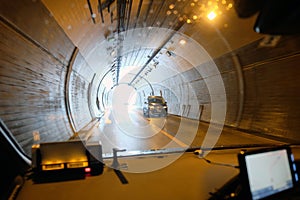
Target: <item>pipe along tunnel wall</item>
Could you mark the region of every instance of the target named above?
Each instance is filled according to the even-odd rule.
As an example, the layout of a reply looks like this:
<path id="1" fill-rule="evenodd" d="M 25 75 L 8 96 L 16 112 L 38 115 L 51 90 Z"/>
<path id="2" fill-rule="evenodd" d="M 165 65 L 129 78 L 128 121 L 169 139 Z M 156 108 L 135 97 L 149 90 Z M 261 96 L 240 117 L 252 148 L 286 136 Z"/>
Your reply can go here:
<path id="1" fill-rule="evenodd" d="M 39 132 L 40 141 L 60 141 L 69 139 L 74 133 L 79 131 L 93 120 L 94 116 L 89 107 L 89 89 L 94 73 L 79 52 L 75 53 L 76 48 L 40 1 L 27 5 L 26 1 L 12 2 L 7 1 L 1 8 L 1 30 L 0 91 L 0 117 L 10 129 L 16 139 L 29 155 L 34 139 L 33 133 Z M 299 68 L 300 36 L 283 36 L 276 47 L 258 47 L 260 41 L 256 41 L 233 52 L 226 54 L 214 59 L 220 71 L 225 85 L 227 100 L 227 113 L 225 121 L 225 125 L 296 141 L 300 141 L 299 131 L 300 127 L 300 108 L 299 104 L 300 100 L 300 72 Z M 193 118 L 200 117 L 196 120 L 210 121 L 210 98 L 203 78 L 193 78 L 193 69 L 180 74 L 194 86 L 200 107 L 195 109 L 200 113 L 191 112 L 195 105 L 190 101 L 179 102 L 180 105 L 173 105 L 169 101 L 169 107 L 176 107 L 183 110 L 182 114 L 186 117 Z M 241 64 L 244 82 L 242 113 L 238 118 L 240 99 L 237 76 L 232 57 L 233 53 L 237 56 Z M 173 88 L 177 85 L 179 77 L 176 76 L 162 82 L 167 86 Z M 39 19 L 46 19 L 46 23 Z M 19 7 L 25 8 L 19 11 Z M 185 83 L 179 81 L 179 85 Z"/>

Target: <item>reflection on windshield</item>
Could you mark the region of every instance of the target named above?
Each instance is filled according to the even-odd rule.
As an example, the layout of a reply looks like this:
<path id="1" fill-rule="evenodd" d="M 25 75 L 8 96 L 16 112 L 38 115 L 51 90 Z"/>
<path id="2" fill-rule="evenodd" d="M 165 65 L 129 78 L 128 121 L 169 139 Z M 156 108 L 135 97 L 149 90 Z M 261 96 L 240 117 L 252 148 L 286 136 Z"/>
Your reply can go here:
<path id="1" fill-rule="evenodd" d="M 113 106 L 102 119 L 99 120 L 97 128 L 94 128 L 87 142 L 101 141 L 103 150 L 103 158 L 108 159 L 112 157 L 114 148 L 126 150 L 119 153 L 118 156 L 122 157 L 157 154 L 176 153 L 177 156 L 171 158 L 175 160 L 169 160 L 163 166 L 160 162 L 158 166 L 154 164 L 148 167 L 147 170 L 152 171 L 170 164 L 180 157 L 185 151 L 203 150 L 204 156 L 212 150 L 230 149 L 252 147 L 259 147 L 271 145 L 276 145 L 284 144 L 284 142 L 262 137 L 258 135 L 237 130 L 227 127 L 221 127 L 218 125 L 209 125 L 209 123 L 203 122 L 196 120 L 170 115 L 166 117 L 156 118 L 148 118 L 144 116 L 141 107 L 126 106 L 115 110 Z M 207 144 L 215 144 L 203 146 L 204 140 L 212 142 Z M 208 132 L 209 127 L 211 131 L 209 135 Z M 220 137 L 218 132 L 221 132 Z M 136 169 L 137 166 L 132 168 Z M 104 161 L 110 162 L 109 160 Z"/>
<path id="2" fill-rule="evenodd" d="M 148 103 L 164 103 L 162 99 L 156 98 L 149 98 L 148 101 Z"/>

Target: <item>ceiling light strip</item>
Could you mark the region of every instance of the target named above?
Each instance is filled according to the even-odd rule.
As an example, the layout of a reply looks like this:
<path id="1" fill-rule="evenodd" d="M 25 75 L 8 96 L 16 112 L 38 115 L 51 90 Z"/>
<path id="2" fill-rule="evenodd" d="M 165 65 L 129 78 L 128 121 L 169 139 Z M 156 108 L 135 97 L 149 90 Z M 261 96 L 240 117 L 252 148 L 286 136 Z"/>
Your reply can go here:
<path id="1" fill-rule="evenodd" d="M 129 84 L 129 85 L 133 84 L 133 83 L 135 80 L 143 71 L 147 66 L 163 48 L 171 39 L 183 25 L 184 23 L 182 22 L 180 23 L 179 23 L 177 27 L 175 29 L 169 36 L 162 44 L 161 46 L 156 49 L 146 62 L 139 71 L 136 75 L 131 81 Z"/>

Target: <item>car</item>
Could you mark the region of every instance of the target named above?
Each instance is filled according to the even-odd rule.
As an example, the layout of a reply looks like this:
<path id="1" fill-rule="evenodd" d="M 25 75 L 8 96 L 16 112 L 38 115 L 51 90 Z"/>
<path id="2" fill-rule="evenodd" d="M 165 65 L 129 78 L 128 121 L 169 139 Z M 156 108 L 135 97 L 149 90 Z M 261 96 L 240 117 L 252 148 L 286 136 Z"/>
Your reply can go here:
<path id="1" fill-rule="evenodd" d="M 149 117 L 166 117 L 168 112 L 168 108 L 167 103 L 163 97 L 161 96 L 148 96 L 147 101 L 146 103 L 145 101 L 145 105 L 143 108 L 143 112 L 144 116 Z"/>

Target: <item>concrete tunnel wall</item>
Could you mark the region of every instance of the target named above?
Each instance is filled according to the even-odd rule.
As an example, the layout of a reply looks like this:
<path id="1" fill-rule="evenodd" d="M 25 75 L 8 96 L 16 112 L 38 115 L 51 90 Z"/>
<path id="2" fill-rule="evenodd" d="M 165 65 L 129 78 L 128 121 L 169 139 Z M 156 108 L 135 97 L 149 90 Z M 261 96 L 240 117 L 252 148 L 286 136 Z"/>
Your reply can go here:
<path id="1" fill-rule="evenodd" d="M 227 109 L 225 125 L 249 131 L 295 141 L 299 142 L 300 138 L 299 132 L 300 124 L 298 123 L 300 115 L 300 107 L 298 103 L 300 99 L 300 95 L 299 91 L 300 87 L 299 81 L 300 73 L 299 69 L 300 57 L 300 37 L 299 36 L 283 36 L 279 44 L 275 47 L 260 47 L 260 41 L 256 41 L 248 45 L 229 53 L 214 59 L 215 64 L 218 66 L 224 82 L 227 100 Z M 199 102 L 200 120 L 208 122 L 211 120 L 210 111 L 211 107 L 210 98 L 210 94 L 205 83 L 205 78 L 195 76 L 195 69 L 191 69 L 179 75 L 185 77 L 196 92 Z M 244 89 L 243 95 L 242 115 L 238 117 L 240 98 L 238 83 L 238 76 L 234 64 L 233 55 L 238 57 L 242 71 Z M 188 117 L 195 118 L 195 114 L 191 110 L 197 110 L 196 106 L 192 104 L 181 104 L 182 113 Z M 176 76 L 164 81 L 164 85 L 173 88 L 178 86 L 174 83 L 180 83 L 180 77 Z M 205 63 L 202 65 L 209 65 L 209 63 Z"/>
<path id="2" fill-rule="evenodd" d="M 56 22 L 49 12 L 40 1 L 31 1 L 27 0 L 18 2 L 8 1 L 1 1 L 1 20 L 0 24 L 1 35 L 0 86 L 0 117 L 5 123 L 14 135 L 16 139 L 28 154 L 31 155 L 31 147 L 37 139 L 43 142 L 60 141 L 67 140 L 87 125 L 94 117 L 89 107 L 89 93 L 93 92 L 89 90 L 94 74 L 94 73 L 71 41 Z"/>
<path id="3" fill-rule="evenodd" d="M 94 73 L 73 44 L 40 1 L 32 1 L 27 0 L 15 2 L 9 1 L 1 2 L 1 37 L 0 84 L 0 116 L 13 133 L 16 139 L 28 154 L 30 154 L 32 144 L 35 143 L 33 133 L 39 131 L 40 141 L 54 141 L 67 140 L 76 132 L 80 131 L 95 117 L 89 107 L 90 90 Z M 242 67 L 244 82 L 244 99 L 241 118 L 237 118 L 240 100 L 238 92 L 237 75 L 233 63 L 231 53 L 213 59 L 222 75 L 226 91 L 227 101 L 227 113 L 225 121 L 226 125 L 292 140 L 300 141 L 300 136 L 298 132 L 300 128 L 300 107 L 298 103 L 300 99 L 300 73 L 299 68 L 300 36 L 283 36 L 276 47 L 258 47 L 260 41 L 256 41 L 233 52 L 238 58 Z M 210 97 L 203 77 L 192 79 L 194 68 L 179 75 L 185 77 L 195 89 L 199 105 L 195 105 L 194 101 L 185 100 L 176 105 L 172 105 L 172 101 L 166 96 L 170 107 L 175 107 L 179 109 L 177 113 L 190 118 L 210 122 Z M 165 95 L 171 94 L 166 88 L 175 88 L 177 76 L 163 81 Z M 185 83 L 181 81 L 183 89 Z M 68 98 L 70 104 L 68 109 Z"/>
<path id="4" fill-rule="evenodd" d="M 299 67 L 300 59 L 300 37 L 299 36 L 283 36 L 277 47 L 260 47 L 260 40 L 254 42 L 248 45 L 229 53 L 214 59 L 214 63 L 217 65 L 223 79 L 226 92 L 227 104 L 227 109 L 225 125 L 264 135 L 267 135 L 281 139 L 287 139 L 291 141 L 300 141 L 299 128 L 300 107 L 298 104 L 300 97 L 299 89 L 300 89 L 299 79 L 300 75 Z M 191 85 L 196 94 L 198 101 L 196 105 L 191 101 L 186 100 L 177 105 L 168 105 L 174 107 L 176 106 L 182 109 L 177 112 L 184 116 L 195 119 L 198 117 L 194 112 L 199 110 L 199 121 L 211 122 L 211 95 L 208 90 L 205 81 L 206 78 L 195 76 L 198 71 L 194 68 L 179 75 L 173 77 L 163 82 L 164 88 L 170 88 L 171 91 L 175 91 L 179 83 L 179 87 L 187 87 L 182 85 Z M 243 87 L 243 101 L 242 108 L 239 107 L 241 96 L 239 93 L 238 78 L 233 56 L 237 57 L 242 71 Z M 186 93 L 183 96 L 187 99 L 193 99 L 190 94 Z M 182 82 L 182 76 L 189 82 Z M 165 98 L 168 99 L 168 92 L 165 91 Z M 211 65 L 210 61 L 201 65 Z M 238 115 L 241 109 L 241 116 Z M 201 69 L 201 66 L 196 67 Z"/>

